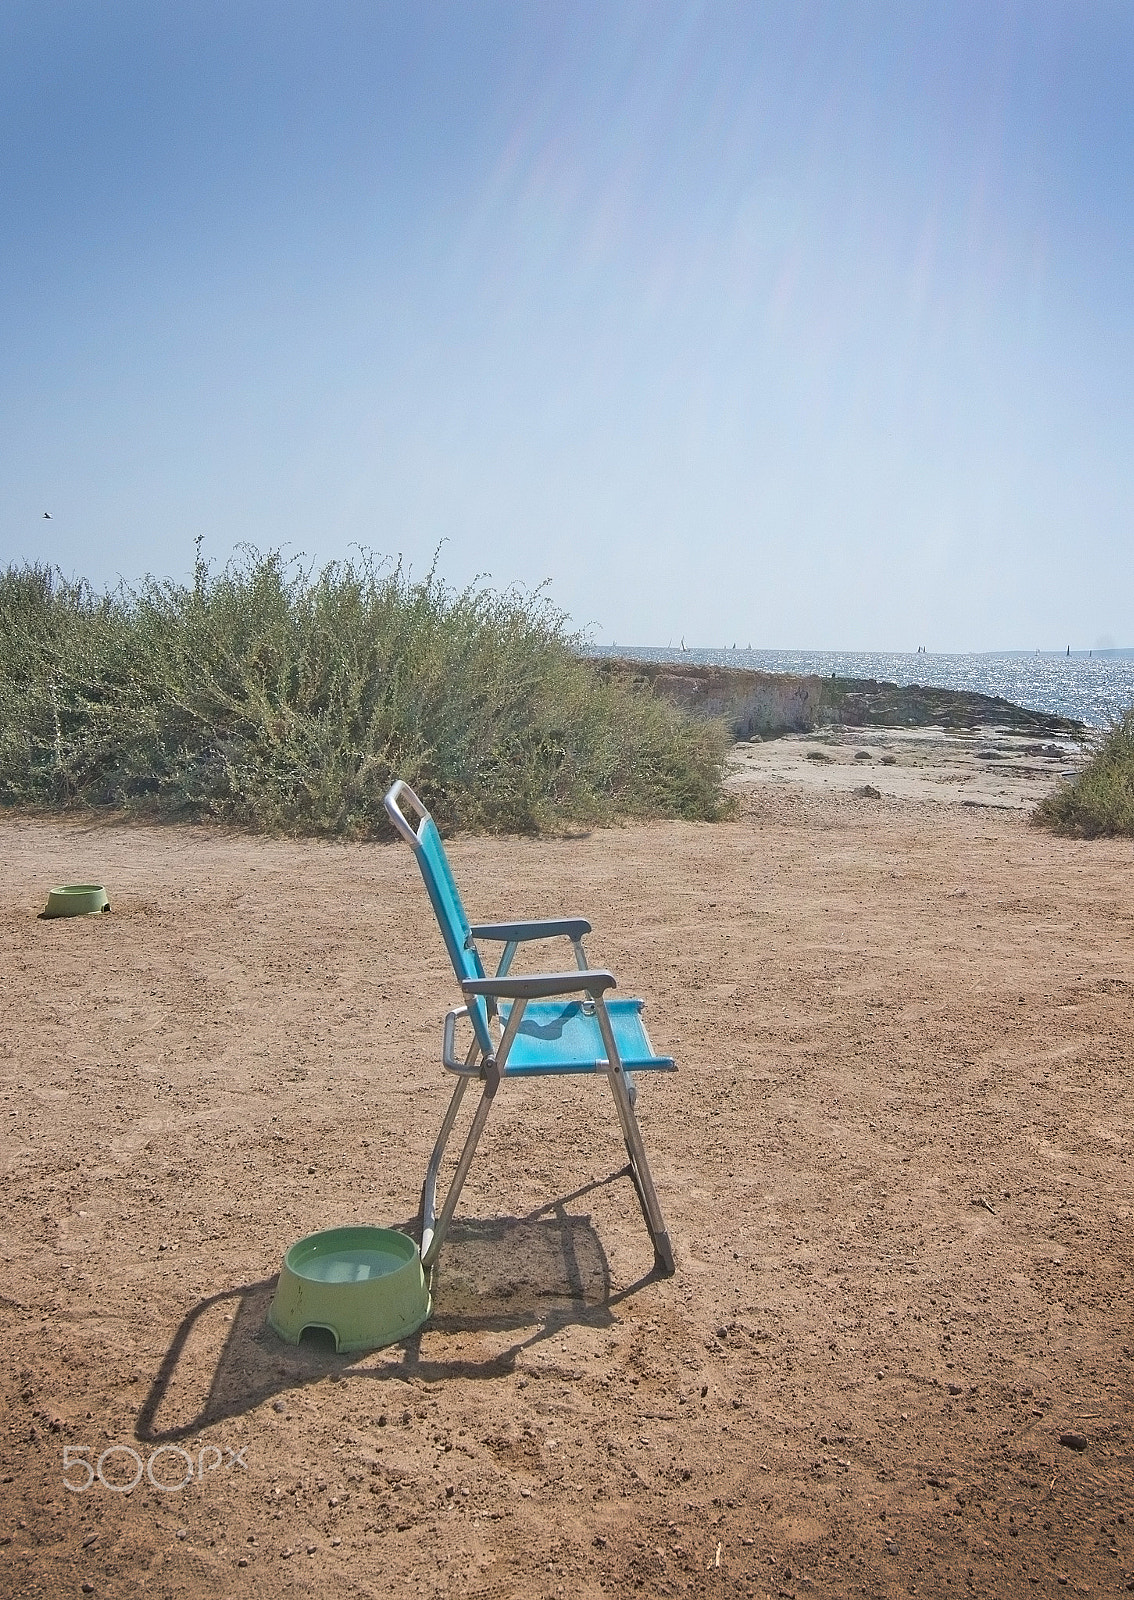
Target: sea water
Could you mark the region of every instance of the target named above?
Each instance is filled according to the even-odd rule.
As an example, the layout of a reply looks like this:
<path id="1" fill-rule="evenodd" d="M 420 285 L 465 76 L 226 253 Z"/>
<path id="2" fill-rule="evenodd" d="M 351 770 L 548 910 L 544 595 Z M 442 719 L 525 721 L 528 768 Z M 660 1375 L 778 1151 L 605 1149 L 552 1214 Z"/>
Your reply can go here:
<path id="1" fill-rule="evenodd" d="M 1105 728 L 1134 703 L 1134 650 L 1066 654 L 1009 652 L 1003 653 L 953 654 L 740 649 L 686 649 L 617 646 L 591 649 L 591 655 L 643 660 L 740 668 L 778 673 L 845 677 L 975 692 L 1006 699 L 1018 706 L 1076 719 L 1096 728 Z"/>

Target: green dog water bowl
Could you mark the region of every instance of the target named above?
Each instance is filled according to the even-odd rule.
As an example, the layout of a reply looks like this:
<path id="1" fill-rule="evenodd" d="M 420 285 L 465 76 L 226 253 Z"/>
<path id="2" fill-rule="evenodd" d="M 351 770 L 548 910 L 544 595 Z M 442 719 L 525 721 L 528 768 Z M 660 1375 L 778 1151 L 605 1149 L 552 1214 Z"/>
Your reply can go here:
<path id="1" fill-rule="evenodd" d="M 105 888 L 101 885 L 70 885 L 54 888 L 50 892 L 45 910 L 41 915 L 45 918 L 78 916 L 106 912 L 111 909 Z"/>
<path id="2" fill-rule="evenodd" d="M 292 1245 L 285 1255 L 276 1291 L 268 1316 L 269 1324 L 284 1341 L 296 1345 L 309 1328 L 330 1332 L 339 1352 L 375 1349 L 394 1343 L 417 1330 L 431 1313 L 431 1302 L 417 1246 L 409 1237 L 395 1230 L 359 1226 L 333 1229 L 311 1235 Z"/>

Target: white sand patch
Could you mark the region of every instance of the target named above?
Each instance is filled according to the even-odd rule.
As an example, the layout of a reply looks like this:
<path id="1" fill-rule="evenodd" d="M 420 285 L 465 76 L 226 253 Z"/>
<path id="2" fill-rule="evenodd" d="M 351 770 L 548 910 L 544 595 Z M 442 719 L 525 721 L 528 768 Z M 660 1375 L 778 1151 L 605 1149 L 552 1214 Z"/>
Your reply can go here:
<path id="1" fill-rule="evenodd" d="M 855 792 L 871 786 L 882 797 L 1028 810 L 1065 777 L 1074 774 L 1085 758 L 1074 740 L 1042 739 L 990 725 L 963 732 L 936 727 L 902 728 L 829 728 L 806 734 L 788 734 L 768 741 L 740 741 L 730 752 L 729 788 L 767 782 L 803 785 L 816 791 Z"/>

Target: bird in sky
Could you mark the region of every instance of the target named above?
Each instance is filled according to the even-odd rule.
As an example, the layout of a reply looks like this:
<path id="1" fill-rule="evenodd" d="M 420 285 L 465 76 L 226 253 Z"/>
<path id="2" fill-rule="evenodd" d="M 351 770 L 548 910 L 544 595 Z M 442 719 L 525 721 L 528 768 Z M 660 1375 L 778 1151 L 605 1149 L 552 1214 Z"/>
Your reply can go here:
<path id="1" fill-rule="evenodd" d="M 52 514 L 46 511 L 44 511 L 43 515 L 44 519 L 49 520 L 53 520 Z"/>

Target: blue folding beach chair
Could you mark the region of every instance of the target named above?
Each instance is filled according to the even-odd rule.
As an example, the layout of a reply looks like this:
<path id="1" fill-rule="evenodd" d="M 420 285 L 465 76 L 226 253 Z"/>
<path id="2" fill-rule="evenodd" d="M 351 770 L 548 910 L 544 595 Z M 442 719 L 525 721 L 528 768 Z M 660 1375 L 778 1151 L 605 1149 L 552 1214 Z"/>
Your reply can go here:
<path id="1" fill-rule="evenodd" d="M 427 1272 L 437 1259 L 501 1079 L 603 1072 L 612 1091 L 629 1159 L 629 1169 L 654 1246 L 657 1271 L 673 1274 L 674 1258 L 634 1112 L 636 1089 L 630 1073 L 649 1070 L 676 1071 L 673 1059 L 655 1054 L 642 1020 L 640 999 L 605 999 L 616 980 L 609 971 L 589 968 L 582 941 L 592 926 L 582 917 L 469 926 L 438 830 L 428 812 L 407 784 L 398 780 L 385 796 L 384 806 L 396 830 L 413 849 L 466 1004 L 448 1011 L 444 1024 L 443 1064 L 458 1080 L 430 1160 L 423 1189 L 421 1216 L 421 1257 Z M 565 936 L 573 946 L 576 970 L 515 977 L 508 973 L 520 943 Z M 482 1094 L 439 1215 L 436 1204 L 439 1169 L 470 1079 L 483 1083 Z M 504 945 L 495 975 L 486 976 L 476 941 Z M 472 1042 L 463 1058 L 457 1054 L 457 1027 L 461 1022 L 471 1027 Z M 418 819 L 415 826 L 404 813 L 406 805 Z"/>

